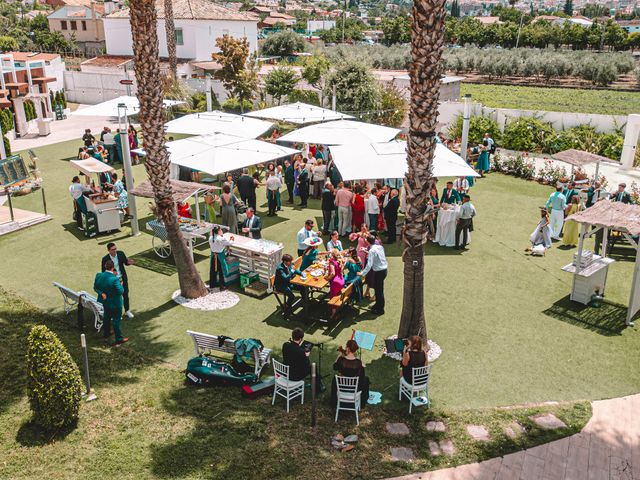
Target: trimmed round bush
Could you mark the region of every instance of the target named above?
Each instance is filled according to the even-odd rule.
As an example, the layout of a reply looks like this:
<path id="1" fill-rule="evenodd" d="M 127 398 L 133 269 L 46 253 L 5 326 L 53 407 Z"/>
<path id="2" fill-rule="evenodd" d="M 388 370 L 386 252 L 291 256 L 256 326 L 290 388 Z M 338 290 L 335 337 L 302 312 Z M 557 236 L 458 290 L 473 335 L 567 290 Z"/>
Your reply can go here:
<path id="1" fill-rule="evenodd" d="M 43 325 L 39 325 L 32 328 L 27 339 L 27 391 L 34 422 L 47 429 L 57 429 L 73 425 L 78 419 L 79 409 L 81 398 L 82 382 L 79 370 L 69 353 L 56 334 Z"/>

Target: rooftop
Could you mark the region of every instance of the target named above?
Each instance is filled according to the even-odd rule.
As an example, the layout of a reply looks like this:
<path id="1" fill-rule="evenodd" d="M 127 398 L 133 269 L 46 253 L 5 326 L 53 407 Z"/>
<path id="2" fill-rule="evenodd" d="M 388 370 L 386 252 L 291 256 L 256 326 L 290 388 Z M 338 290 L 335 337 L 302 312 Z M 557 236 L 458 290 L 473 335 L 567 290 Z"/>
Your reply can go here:
<path id="1" fill-rule="evenodd" d="M 78 18 L 82 18 L 91 19 L 93 14 L 91 7 L 79 6 L 63 6 L 57 10 L 52 13 L 48 15 L 48 18 L 57 19 Z M 99 6 L 102 8 L 95 8 L 95 14 L 96 18 L 100 18 L 103 16 L 104 6 Z"/>
<path id="2" fill-rule="evenodd" d="M 107 55 L 103 55 L 101 56 L 94 57 L 82 62 L 82 65 L 87 65 L 99 67 L 104 67 L 115 68 L 124 67 L 125 64 L 133 60 L 133 56 Z M 192 60 L 178 58 L 177 60 L 178 64 L 183 64 L 188 63 Z M 168 58 L 160 57 L 161 63 L 168 63 Z"/>
<path id="3" fill-rule="evenodd" d="M 45 53 L 23 52 L 6 52 L 6 54 L 13 56 L 14 61 L 22 62 L 31 61 L 50 61 L 61 57 L 57 54 Z"/>
<path id="4" fill-rule="evenodd" d="M 173 11 L 175 19 L 208 20 L 254 21 L 258 21 L 258 16 L 250 12 L 242 12 L 233 10 L 209 0 L 173 0 Z M 127 8 L 109 14 L 106 18 L 129 18 L 129 9 Z M 158 18 L 164 18 L 164 0 L 156 0 L 156 7 Z"/>

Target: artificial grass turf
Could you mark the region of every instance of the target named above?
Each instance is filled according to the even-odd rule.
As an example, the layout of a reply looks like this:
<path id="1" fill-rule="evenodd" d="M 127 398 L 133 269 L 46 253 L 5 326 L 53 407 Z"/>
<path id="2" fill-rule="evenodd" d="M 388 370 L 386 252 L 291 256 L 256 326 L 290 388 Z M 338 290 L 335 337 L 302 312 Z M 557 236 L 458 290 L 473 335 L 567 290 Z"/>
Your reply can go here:
<path id="1" fill-rule="evenodd" d="M 433 367 L 431 394 L 434 407 L 458 409 L 558 400 L 597 399 L 636 393 L 640 385 L 640 335 L 637 328 L 622 328 L 621 310 L 614 306 L 604 310 L 573 311 L 574 307 L 566 300 L 571 288 L 571 277 L 559 269 L 570 261 L 575 250 L 564 251 L 554 246 L 544 258 L 529 258 L 522 252 L 537 221 L 538 209 L 550 194 L 550 188 L 494 173 L 478 181 L 470 194 L 478 210 L 471 248 L 463 253 L 430 244 L 426 249 L 426 306 L 429 335 L 443 347 L 443 355 Z M 323 370 L 327 374 L 338 345 L 344 344 L 355 327 L 379 335 L 375 350 L 363 353 L 373 390 L 383 391 L 385 402 L 393 402 L 398 364 L 380 355 L 381 339 L 396 332 L 401 309 L 402 289 L 402 266 L 400 245 L 385 246 L 390 266 L 386 284 L 387 308 L 384 317 L 375 317 L 366 311 L 356 317 L 350 317 L 328 332 L 320 325 L 284 321 L 276 312 L 276 301 L 272 296 L 260 300 L 241 295 L 241 302 L 229 311 L 199 312 L 178 307 L 169 298 L 178 287 L 174 266 L 158 259 L 150 250 L 152 237 L 146 232 L 133 239 L 126 228 L 113 235 L 86 240 L 76 230 L 71 217 L 71 201 L 67 190 L 73 171 L 64 159 L 74 154 L 78 142 L 67 142 L 36 149 L 44 175 L 48 206 L 55 219 L 44 224 L 0 238 L 0 257 L 4 274 L 0 284 L 48 311 L 60 311 L 62 300 L 50 281 L 60 282 L 71 288 L 90 290 L 107 242 L 113 241 L 139 264 L 129 269 L 132 304 L 137 318 L 123 322 L 126 335 L 131 338 L 130 348 L 146 356 L 161 358 L 182 368 L 193 354 L 191 339 L 184 332 L 189 329 L 234 337 L 255 336 L 274 349 L 277 357 L 293 326 L 304 326 L 311 341 L 326 342 Z M 296 252 L 295 235 L 307 217 L 320 218 L 319 202 L 312 200 L 307 211 L 286 206 L 276 219 L 264 216 L 264 237 L 285 243 L 285 251 Z M 606 297 L 614 303 L 626 304 L 631 281 L 632 267 L 630 257 L 613 264 L 610 270 Z M 39 207 L 39 194 L 16 198 L 16 208 Z M 198 269 L 206 279 L 208 264 L 206 247 L 197 252 Z M 141 217 L 148 216 L 147 200 L 137 202 Z M 259 213 L 264 213 L 264 191 L 259 192 Z M 143 166 L 134 167 L 137 180 L 144 178 Z M 91 344 L 102 344 L 99 335 L 89 334 Z M 60 321 L 75 324 L 74 315 Z"/>
<path id="2" fill-rule="evenodd" d="M 463 82 L 460 95 L 471 94 L 473 99 L 489 107 L 549 111 L 587 113 L 610 115 L 624 115 L 635 113 L 640 102 L 640 93 L 610 90 L 597 90 L 566 88 L 551 88 L 509 85 L 473 84 Z"/>
<path id="3" fill-rule="evenodd" d="M 356 427 L 352 416 L 344 413 L 336 424 L 324 396 L 319 403 L 317 429 L 309 427 L 311 412 L 308 396 L 304 406 L 295 401 L 287 415 L 281 400 L 273 407 L 268 396 L 251 401 L 241 400 L 238 387 L 199 389 L 183 386 L 183 372 L 146 358 L 127 346 L 115 349 L 93 344 L 88 352 L 97 400 L 81 406 L 78 427 L 61 432 L 44 432 L 29 421 L 30 415 L 24 389 L 25 366 L 23 361 L 27 328 L 37 323 L 44 323 L 57 332 L 77 361 L 82 357 L 75 327 L 54 316 L 45 314 L 0 288 L 0 373 L 3 379 L 0 402 L 0 478 L 18 479 L 35 477 L 101 479 L 111 476 L 124 479 L 171 478 L 222 478 L 233 480 L 250 477 L 282 479 L 297 479 L 312 473 L 318 479 L 365 479 L 389 477 L 412 471 L 423 471 L 487 459 L 556 439 L 580 431 L 592 413 L 588 403 L 504 409 L 454 410 L 421 408 L 409 417 L 406 403 L 395 402 L 384 407 L 370 406 L 362 413 L 360 426 Z M 328 440 L 337 433 L 357 433 L 359 440 L 355 450 L 346 455 L 336 452 Z M 556 431 L 542 430 L 531 421 L 530 416 L 542 412 L 552 412 L 568 426 Z M 434 457 L 428 454 L 428 441 L 452 440 L 456 450 L 455 455 Z M 390 462 L 389 447 L 412 447 L 417 460 L 411 464 Z M 491 436 L 490 442 L 475 442 L 466 434 L 465 425 L 485 425 Z M 399 438 L 386 432 L 385 422 L 407 422 L 411 436 Z M 504 428 L 518 421 L 527 432 L 512 440 L 505 435 Z M 426 432 L 426 420 L 443 420 L 447 432 Z"/>

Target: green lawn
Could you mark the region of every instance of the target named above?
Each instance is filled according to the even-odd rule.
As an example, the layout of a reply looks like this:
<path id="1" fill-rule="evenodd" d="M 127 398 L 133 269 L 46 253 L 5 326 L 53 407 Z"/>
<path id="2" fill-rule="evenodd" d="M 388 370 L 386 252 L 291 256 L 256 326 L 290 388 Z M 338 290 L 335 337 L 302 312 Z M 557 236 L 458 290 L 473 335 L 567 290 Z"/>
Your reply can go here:
<path id="1" fill-rule="evenodd" d="M 568 112 L 604 114 L 609 115 L 625 115 L 637 112 L 640 104 L 640 92 L 630 92 L 607 90 L 596 90 L 565 88 L 553 88 L 462 83 L 461 94 L 471 94 L 473 99 L 488 107 L 499 108 Z"/>
<path id="2" fill-rule="evenodd" d="M 478 182 L 471 195 L 479 213 L 470 251 L 461 254 L 452 249 L 428 245 L 425 302 L 430 336 L 442 346 L 444 352 L 433 371 L 433 402 L 445 408 L 470 408 L 544 401 L 604 398 L 637 392 L 640 385 L 640 334 L 637 328 L 622 328 L 624 309 L 610 306 L 610 311 L 577 311 L 567 300 L 572 279 L 559 268 L 569 262 L 574 252 L 553 248 L 544 259 L 524 256 L 530 233 L 536 222 L 537 208 L 548 195 L 550 188 L 494 173 Z M 147 356 L 159 357 L 181 368 L 193 354 L 191 339 L 184 332 L 189 329 L 234 337 L 255 336 L 277 352 L 293 326 L 275 313 L 277 304 L 273 296 L 261 300 L 242 296 L 240 303 L 229 311 L 199 312 L 177 306 L 169 299 L 177 287 L 177 276 L 170 262 L 160 262 L 151 250 L 151 236 L 145 232 L 133 239 L 126 229 L 114 235 L 89 240 L 79 235 L 71 219 L 71 203 L 67 188 L 73 172 L 64 159 L 76 150 L 74 141 L 37 149 L 46 184 L 47 201 L 54 220 L 0 239 L 3 276 L 0 284 L 48 312 L 59 312 L 62 304 L 60 293 L 50 283 L 55 280 L 75 289 L 90 289 L 107 242 L 117 240 L 121 249 L 138 261 L 138 266 L 129 269 L 132 303 L 136 318 L 123 324 L 133 349 Z M 401 307 L 402 267 L 399 245 L 387 249 L 390 265 L 387 287 L 388 304 L 385 317 L 375 317 L 365 311 L 356 319 L 347 320 L 328 332 L 316 323 L 305 327 L 310 340 L 327 342 L 328 353 L 346 341 L 355 327 L 378 334 L 379 341 L 374 351 L 364 353 L 374 388 L 384 390 L 395 383 L 395 363 L 381 356 L 379 346 L 384 338 L 396 332 Z M 286 207 L 277 219 L 265 217 L 264 237 L 284 242 L 286 251 L 295 252 L 295 234 L 308 216 L 320 217 L 317 201 L 306 212 Z M 607 296 L 613 303 L 626 304 L 631 281 L 632 263 L 627 258 L 611 266 Z M 205 248 L 196 253 L 199 271 L 206 276 L 208 262 Z M 16 206 L 40 203 L 39 194 L 16 198 Z M 138 180 L 145 176 L 140 165 L 134 170 Z M 145 217 L 146 202 L 140 202 L 139 209 Z M 89 334 L 89 340 L 99 342 L 99 337 Z"/>

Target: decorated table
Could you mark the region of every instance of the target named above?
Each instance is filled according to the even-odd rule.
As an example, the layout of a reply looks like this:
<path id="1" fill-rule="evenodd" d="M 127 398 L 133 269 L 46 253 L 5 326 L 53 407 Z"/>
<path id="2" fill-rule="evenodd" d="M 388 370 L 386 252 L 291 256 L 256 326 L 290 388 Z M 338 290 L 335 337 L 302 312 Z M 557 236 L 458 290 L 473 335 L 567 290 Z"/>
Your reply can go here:
<path id="1" fill-rule="evenodd" d="M 193 219 L 179 217 L 178 222 L 184 237 L 187 241 L 192 258 L 193 258 L 193 247 L 200 245 L 208 240 L 207 235 L 211 233 L 215 225 L 210 223 Z M 171 252 L 171 248 L 168 240 L 166 228 L 163 222 L 158 220 L 152 220 L 146 223 L 147 230 L 153 232 L 152 243 L 152 247 L 157 255 L 162 258 L 166 258 L 170 256 Z M 199 244 L 195 244 L 196 239 L 204 240 Z"/>
<path id="2" fill-rule="evenodd" d="M 266 239 L 254 239 L 244 236 L 227 232 L 224 236 L 231 244 L 228 249 L 230 255 L 237 257 L 239 262 L 240 273 L 254 272 L 258 274 L 261 282 L 270 285 L 270 277 L 275 274 L 276 269 L 281 260 L 282 254 L 284 247 L 282 243 L 277 242 Z"/>
<path id="3" fill-rule="evenodd" d="M 456 222 L 459 216 L 461 206 L 450 204 L 442 204 L 438 214 L 435 242 L 442 246 L 451 247 L 455 246 L 455 236 Z M 470 233 L 468 241 L 470 243 L 471 238 Z"/>
<path id="4" fill-rule="evenodd" d="M 328 261 L 324 259 L 319 259 L 305 269 L 302 276 L 296 276 L 291 280 L 291 284 L 299 287 L 302 293 L 302 297 L 303 313 L 306 318 L 310 318 L 310 301 L 313 296 L 314 292 L 322 292 L 329 284 L 325 277 L 328 272 Z"/>

